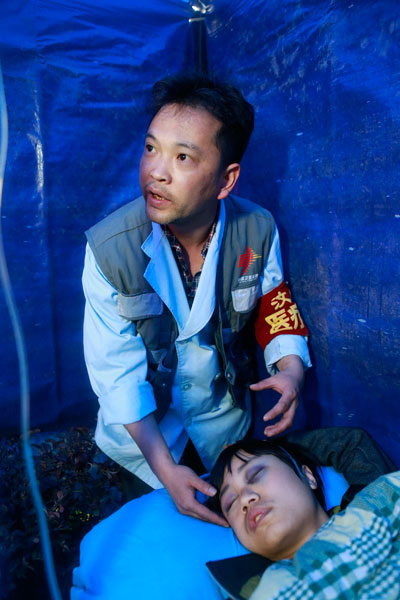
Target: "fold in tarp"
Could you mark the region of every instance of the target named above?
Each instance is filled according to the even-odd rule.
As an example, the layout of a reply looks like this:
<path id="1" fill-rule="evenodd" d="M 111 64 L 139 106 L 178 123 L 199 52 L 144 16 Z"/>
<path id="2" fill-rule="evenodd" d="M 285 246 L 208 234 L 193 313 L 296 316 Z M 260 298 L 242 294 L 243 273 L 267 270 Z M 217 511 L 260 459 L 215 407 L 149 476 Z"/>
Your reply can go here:
<path id="1" fill-rule="evenodd" d="M 281 233 L 286 274 L 311 333 L 313 368 L 308 374 L 298 426 L 358 425 L 368 430 L 396 461 L 400 458 L 400 278 L 400 204 L 398 180 L 400 97 L 399 63 L 400 8 L 397 1 L 346 2 L 270 0 L 216 0 L 214 12 L 206 15 L 209 71 L 236 83 L 256 108 L 256 128 L 244 162 L 237 192 L 268 207 L 275 216 Z M 80 285 L 85 229 L 138 194 L 138 165 L 147 118 L 146 107 L 152 82 L 193 63 L 189 18 L 193 14 L 188 1 L 127 2 L 23 0 L 0 8 L 0 49 L 10 121 L 10 139 L 3 200 L 2 221 L 10 272 L 26 335 L 32 388 L 32 419 L 33 425 L 93 421 L 97 406 L 86 377 L 82 348 L 83 298 Z M 18 425 L 18 381 L 16 356 L 8 318 L 0 319 L 1 349 L 0 401 L 2 429 Z M 2 314 L 5 300 L 0 296 Z"/>

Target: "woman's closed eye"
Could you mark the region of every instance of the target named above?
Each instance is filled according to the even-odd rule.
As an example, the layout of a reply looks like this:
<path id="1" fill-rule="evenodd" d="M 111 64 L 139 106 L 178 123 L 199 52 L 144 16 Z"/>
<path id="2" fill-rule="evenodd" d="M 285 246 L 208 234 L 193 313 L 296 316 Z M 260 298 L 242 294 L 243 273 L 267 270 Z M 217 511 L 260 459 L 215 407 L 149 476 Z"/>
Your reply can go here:
<path id="1" fill-rule="evenodd" d="M 223 508 L 223 513 L 229 514 L 229 512 L 231 509 L 234 503 L 237 498 L 237 496 L 231 498 Z"/>
<path id="2" fill-rule="evenodd" d="M 246 475 L 246 479 L 247 483 L 252 483 L 256 481 L 257 481 L 258 476 L 263 472 L 265 468 L 264 466 L 260 466 L 253 469 L 248 473 Z"/>
<path id="3" fill-rule="evenodd" d="M 246 485 L 257 482 L 259 476 L 263 474 L 263 473 L 266 468 L 265 466 L 257 466 L 248 470 L 245 474 L 245 479 Z M 222 511 L 228 514 L 239 495 L 237 495 L 227 499 L 227 502 Z"/>

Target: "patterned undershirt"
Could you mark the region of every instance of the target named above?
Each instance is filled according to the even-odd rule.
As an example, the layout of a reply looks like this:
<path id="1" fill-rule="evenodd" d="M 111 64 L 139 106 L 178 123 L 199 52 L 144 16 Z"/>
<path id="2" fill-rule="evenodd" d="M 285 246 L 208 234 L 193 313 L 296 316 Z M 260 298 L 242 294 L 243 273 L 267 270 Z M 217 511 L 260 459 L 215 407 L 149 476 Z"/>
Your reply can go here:
<path id="1" fill-rule="evenodd" d="M 188 301 L 190 307 L 191 307 L 198 288 L 202 267 L 193 277 L 185 260 L 183 250 L 181 244 L 175 236 L 170 230 L 167 225 L 162 225 L 162 226 L 172 250 L 177 263 Z M 218 212 L 210 230 L 210 231 L 201 251 L 202 256 L 205 261 L 208 250 L 215 232 L 218 219 Z"/>

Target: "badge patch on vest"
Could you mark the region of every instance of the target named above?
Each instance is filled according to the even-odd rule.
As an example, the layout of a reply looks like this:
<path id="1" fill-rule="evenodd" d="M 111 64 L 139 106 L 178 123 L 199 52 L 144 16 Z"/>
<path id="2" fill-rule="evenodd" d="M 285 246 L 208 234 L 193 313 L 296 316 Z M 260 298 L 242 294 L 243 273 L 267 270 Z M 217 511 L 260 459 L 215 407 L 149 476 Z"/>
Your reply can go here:
<path id="1" fill-rule="evenodd" d="M 254 263 L 257 258 L 261 258 L 261 255 L 257 255 L 250 246 L 247 246 L 246 249 L 245 253 L 239 256 L 238 265 L 239 268 L 243 268 L 242 276 L 246 274 L 250 266 Z"/>
<path id="2" fill-rule="evenodd" d="M 289 334 L 308 336 L 309 332 L 301 316 L 296 303 L 292 302 L 290 291 L 284 280 L 280 285 L 272 290 L 261 298 L 259 312 L 255 324 L 255 332 L 256 338 L 260 346 L 264 349 L 271 340 L 278 335 Z"/>

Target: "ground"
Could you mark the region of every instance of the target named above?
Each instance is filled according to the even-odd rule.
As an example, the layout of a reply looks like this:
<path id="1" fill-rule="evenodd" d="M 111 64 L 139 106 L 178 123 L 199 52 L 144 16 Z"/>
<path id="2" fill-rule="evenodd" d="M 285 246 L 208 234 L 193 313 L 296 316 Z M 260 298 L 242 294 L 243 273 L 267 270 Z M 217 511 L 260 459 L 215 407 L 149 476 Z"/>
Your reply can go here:
<path id="1" fill-rule="evenodd" d="M 79 545 L 82 538 L 95 524 L 113 512 L 123 504 L 123 500 L 119 478 L 120 467 L 103 454 L 96 446 L 91 428 L 77 427 L 67 431 L 49 432 L 33 431 L 31 436 L 36 472 L 46 512 L 58 581 L 63 599 L 68 599 L 71 583 L 72 569 L 79 563 Z M 0 600 L 47 600 L 49 596 L 45 579 L 38 525 L 27 479 L 25 474 L 22 450 L 19 435 L 0 437 Z"/>

